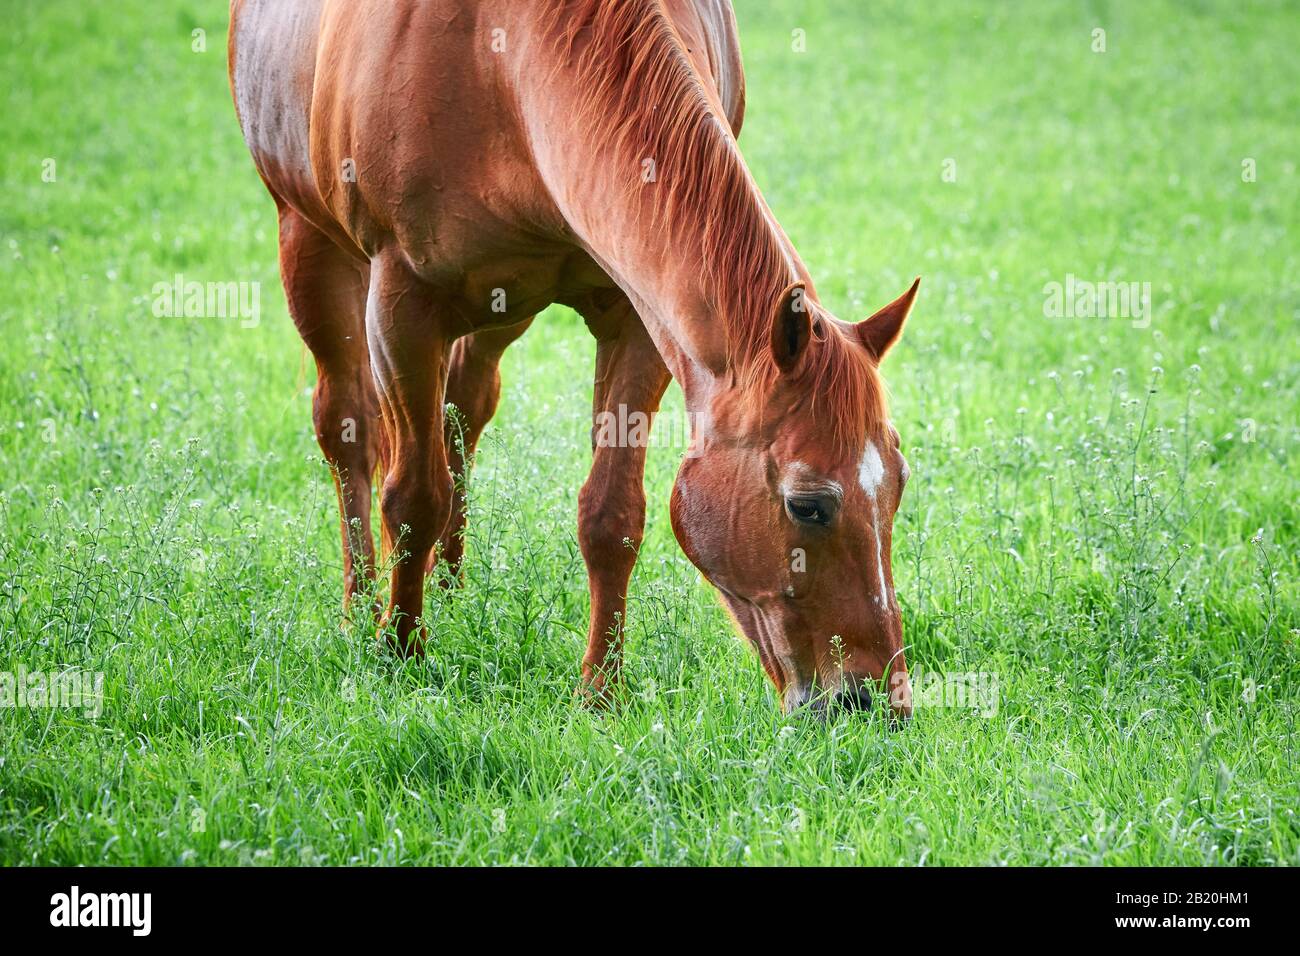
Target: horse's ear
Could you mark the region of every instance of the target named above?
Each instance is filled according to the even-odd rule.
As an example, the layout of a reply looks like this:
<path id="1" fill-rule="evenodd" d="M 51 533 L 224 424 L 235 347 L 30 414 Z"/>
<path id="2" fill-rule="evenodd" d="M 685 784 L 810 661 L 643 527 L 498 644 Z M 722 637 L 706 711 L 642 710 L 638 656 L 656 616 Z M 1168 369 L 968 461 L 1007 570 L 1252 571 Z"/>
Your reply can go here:
<path id="1" fill-rule="evenodd" d="M 915 300 L 921 277 L 917 277 L 909 289 L 898 298 L 884 307 L 868 318 L 856 324 L 855 329 L 862 343 L 878 363 L 901 336 L 903 326 Z"/>
<path id="2" fill-rule="evenodd" d="M 797 370 L 806 352 L 812 336 L 812 318 L 806 296 L 805 284 L 801 281 L 796 281 L 787 286 L 779 296 L 771 321 L 770 340 L 774 360 L 782 373 L 789 374 Z"/>

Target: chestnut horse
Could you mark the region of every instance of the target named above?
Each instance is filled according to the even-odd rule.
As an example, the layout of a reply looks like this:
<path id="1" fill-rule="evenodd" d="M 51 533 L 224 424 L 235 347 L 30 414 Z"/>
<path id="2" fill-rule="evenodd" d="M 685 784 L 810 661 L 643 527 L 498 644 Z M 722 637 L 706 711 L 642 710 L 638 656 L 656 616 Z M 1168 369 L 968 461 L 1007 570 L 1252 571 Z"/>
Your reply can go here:
<path id="1" fill-rule="evenodd" d="M 279 212 L 281 270 L 290 312 L 317 365 L 314 428 L 339 485 L 346 593 L 351 596 L 377 573 L 370 524 L 372 475 L 384 475 L 380 500 L 384 554 L 396 550 L 383 626 L 401 653 L 422 654 L 425 573 L 439 557 L 457 572 L 466 515 L 457 485 L 499 400 L 498 359 L 541 310 L 556 301 L 580 312 L 596 340 L 594 413 L 655 411 L 671 377 L 681 386 L 694 433 L 671 496 L 671 525 L 686 555 L 718 591 L 789 709 L 833 700 L 858 707 L 887 675 L 894 714 L 908 715 L 911 701 L 890 564 L 892 523 L 908 472 L 885 407 L 878 363 L 898 338 L 918 285 L 861 323 L 842 323 L 820 304 L 806 269 L 754 183 L 736 144 L 745 106 L 736 21 L 725 0 L 233 0 L 229 47 L 230 82 L 243 134 Z M 628 583 L 643 535 L 645 442 L 593 442 L 593 464 L 579 496 L 578 537 L 589 575 L 590 621 L 580 691 L 598 700 L 618 675 Z"/>

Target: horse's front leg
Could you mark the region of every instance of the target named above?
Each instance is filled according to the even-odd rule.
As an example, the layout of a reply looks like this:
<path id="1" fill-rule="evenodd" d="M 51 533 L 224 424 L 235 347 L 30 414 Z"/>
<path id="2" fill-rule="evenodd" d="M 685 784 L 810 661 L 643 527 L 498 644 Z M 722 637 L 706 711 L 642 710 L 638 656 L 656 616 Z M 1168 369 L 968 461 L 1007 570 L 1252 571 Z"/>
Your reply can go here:
<path id="1" fill-rule="evenodd" d="M 583 658 L 579 694 L 595 702 L 603 702 L 619 676 L 625 619 L 627 588 L 642 540 L 645 516 L 644 471 L 650 422 L 671 377 L 631 304 L 620 295 L 617 303 L 604 309 L 583 310 L 589 326 L 598 340 L 595 378 L 592 468 L 579 496 L 578 538 L 589 576 L 590 612 L 587 648 Z"/>
<path id="2" fill-rule="evenodd" d="M 380 501 L 386 553 L 394 549 L 399 557 L 393 567 L 389 603 L 381 625 L 394 627 L 396 649 L 404 655 L 422 655 L 426 629 L 418 622 L 423 610 L 425 570 L 430 555 L 450 516 L 453 490 L 444 437 L 444 397 L 449 353 L 457 320 L 453 308 L 410 271 L 399 255 L 382 254 L 373 261 L 366 319 L 372 365 L 391 457 Z"/>

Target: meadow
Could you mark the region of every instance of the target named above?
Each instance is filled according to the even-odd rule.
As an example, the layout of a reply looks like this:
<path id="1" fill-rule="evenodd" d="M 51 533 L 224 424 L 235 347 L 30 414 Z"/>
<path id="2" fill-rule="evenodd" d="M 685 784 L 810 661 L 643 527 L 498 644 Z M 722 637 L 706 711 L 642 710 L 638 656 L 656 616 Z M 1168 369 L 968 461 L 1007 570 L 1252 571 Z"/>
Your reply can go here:
<path id="1" fill-rule="evenodd" d="M 278 281 L 275 215 L 238 132 L 225 76 L 225 0 L 20 0 L 0 43 L 4 119 L 0 132 L 0 672 L 103 675 L 94 707 L 0 706 L 0 863 L 29 864 L 1300 864 L 1300 586 L 1300 422 L 1300 178 L 1300 20 L 1283 0 L 1013 3 L 737 0 L 750 101 L 741 145 L 761 187 L 838 316 L 860 318 L 924 276 L 920 301 L 884 372 L 913 476 L 895 524 L 894 573 L 919 698 L 915 719 L 896 732 L 878 714 L 784 717 L 756 659 L 674 542 L 666 505 L 682 447 L 651 451 L 647 532 L 629 601 L 626 701 L 604 716 L 573 701 L 588 605 L 574 516 L 588 461 L 593 342 L 574 313 L 552 307 L 504 358 L 502 407 L 478 454 L 463 590 L 430 596 L 434 640 L 427 661 L 403 663 L 377 646 L 366 620 L 340 621 L 340 550 L 332 482 L 310 429 L 312 366 L 288 317 Z M 260 289 L 258 318 L 156 316 L 157 288 L 177 278 Z M 1052 283 L 1127 282 L 1150 290 L 1146 313 L 1092 318 L 1052 307 Z M 975 675 L 989 694 L 963 699 L 950 676 Z M 664 418 L 683 414 L 675 385 Z"/>

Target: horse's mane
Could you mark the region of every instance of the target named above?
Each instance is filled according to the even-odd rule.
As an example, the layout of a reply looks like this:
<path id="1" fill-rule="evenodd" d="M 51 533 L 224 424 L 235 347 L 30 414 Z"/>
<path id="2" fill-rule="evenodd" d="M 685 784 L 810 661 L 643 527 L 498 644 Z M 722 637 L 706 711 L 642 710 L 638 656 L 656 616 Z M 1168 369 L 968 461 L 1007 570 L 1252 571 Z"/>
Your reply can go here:
<path id="1" fill-rule="evenodd" d="M 653 203 L 641 204 L 668 241 L 681 235 L 683 222 L 701 225 L 700 267 L 718 298 L 713 304 L 725 323 L 729 364 L 738 382 L 764 396 L 779 374 L 770 350 L 770 325 L 780 294 L 798 275 L 767 221 L 767 211 L 741 157 L 733 135 L 687 55 L 680 38 L 659 0 L 552 0 L 552 28 L 560 43 L 559 58 L 580 83 L 577 123 L 629 173 L 629 190 L 639 189 L 642 159 L 654 159 L 657 190 Z M 823 337 L 813 342 L 802 372 L 814 415 L 826 417 L 838 442 L 859 448 L 864 435 L 881 433 L 886 417 L 884 390 L 872 361 L 837 325 L 822 320 Z"/>

